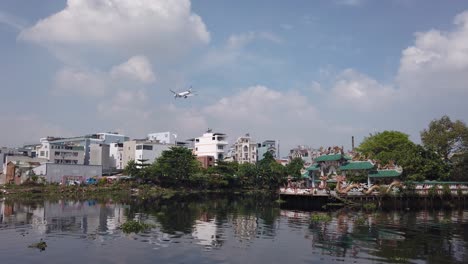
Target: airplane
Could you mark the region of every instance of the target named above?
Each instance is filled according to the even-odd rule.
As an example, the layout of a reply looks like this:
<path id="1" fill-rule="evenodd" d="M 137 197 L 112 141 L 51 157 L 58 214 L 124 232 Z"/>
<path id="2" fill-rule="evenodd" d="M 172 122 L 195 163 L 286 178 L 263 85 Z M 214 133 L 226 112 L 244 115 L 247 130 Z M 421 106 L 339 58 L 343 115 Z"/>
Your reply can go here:
<path id="1" fill-rule="evenodd" d="M 170 90 L 174 95 L 174 97 L 175 99 L 180 98 L 188 98 L 188 97 L 196 95 L 192 90 L 191 86 L 188 90 L 180 92 L 176 92 L 172 90 Z"/>

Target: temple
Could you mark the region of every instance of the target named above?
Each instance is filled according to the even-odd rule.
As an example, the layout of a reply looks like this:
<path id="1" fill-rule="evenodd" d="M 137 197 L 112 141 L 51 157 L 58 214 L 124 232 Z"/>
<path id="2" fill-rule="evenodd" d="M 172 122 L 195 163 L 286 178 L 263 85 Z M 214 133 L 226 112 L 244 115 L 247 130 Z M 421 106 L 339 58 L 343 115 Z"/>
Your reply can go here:
<path id="1" fill-rule="evenodd" d="M 307 184 L 306 185 L 312 189 L 323 190 L 328 190 L 328 183 L 337 183 L 336 191 L 340 193 L 346 193 L 353 189 L 357 189 L 363 192 L 371 191 L 377 188 L 376 183 L 390 183 L 392 186 L 399 182 L 399 178 L 403 171 L 401 167 L 396 165 L 392 161 L 385 166 L 381 166 L 379 161 L 368 159 L 358 153 L 352 152 L 345 154 L 342 147 L 335 146 L 326 149 L 320 148 L 320 155 L 315 159 L 313 164 L 303 171 L 302 175 Z M 367 184 L 359 183 L 347 183 L 346 179 L 352 176 L 362 176 L 367 178 Z M 371 189 L 372 185 L 375 187 Z"/>

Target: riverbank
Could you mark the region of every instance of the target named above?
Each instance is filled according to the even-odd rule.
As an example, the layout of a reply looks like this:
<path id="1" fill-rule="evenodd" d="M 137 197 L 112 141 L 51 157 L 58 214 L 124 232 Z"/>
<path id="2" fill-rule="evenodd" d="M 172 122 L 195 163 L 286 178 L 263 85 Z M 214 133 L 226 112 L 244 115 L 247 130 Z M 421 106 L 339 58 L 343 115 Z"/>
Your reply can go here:
<path id="1" fill-rule="evenodd" d="M 174 196 L 182 196 L 194 194 L 213 193 L 251 194 L 273 194 L 274 192 L 267 190 L 235 189 L 230 190 L 220 189 L 199 189 L 179 188 L 175 189 L 162 187 L 154 185 L 139 184 L 131 183 L 117 183 L 102 185 L 86 185 L 72 186 L 50 185 L 6 185 L 0 186 L 0 198 L 17 201 L 49 200 L 69 199 L 74 200 L 94 199 L 97 200 L 116 200 L 121 201 L 138 198 L 139 199 L 168 199 Z"/>

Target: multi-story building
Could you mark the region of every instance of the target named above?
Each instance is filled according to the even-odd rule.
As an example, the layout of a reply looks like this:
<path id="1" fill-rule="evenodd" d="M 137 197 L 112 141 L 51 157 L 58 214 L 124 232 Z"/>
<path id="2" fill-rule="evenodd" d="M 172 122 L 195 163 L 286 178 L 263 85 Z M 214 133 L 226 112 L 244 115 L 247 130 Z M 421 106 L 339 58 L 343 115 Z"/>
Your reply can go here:
<path id="1" fill-rule="evenodd" d="M 44 159 L 52 163 L 63 164 L 84 164 L 85 151 L 83 146 L 78 146 L 78 145 L 58 143 L 54 141 L 49 141 L 49 137 L 41 140 L 41 145 L 38 145 L 36 149 L 36 157 Z"/>
<path id="2" fill-rule="evenodd" d="M 215 162 L 219 160 L 223 160 L 225 156 L 225 150 L 228 143 L 226 140 L 227 137 L 226 134 L 220 133 L 213 133 L 211 129 L 210 129 L 200 137 L 187 140 L 193 142 L 193 150 L 195 155 L 199 157 L 202 156 L 210 156 L 214 158 Z"/>
<path id="3" fill-rule="evenodd" d="M 156 133 L 152 133 L 147 135 L 148 140 L 153 141 L 158 141 L 163 144 L 175 144 L 175 143 L 177 136 L 177 135 L 170 132 L 160 132 Z"/>
<path id="4" fill-rule="evenodd" d="M 259 161 L 263 159 L 264 158 L 264 154 L 268 152 L 271 153 L 274 159 L 277 159 L 277 152 L 276 141 L 274 140 L 265 140 L 264 142 L 260 143 L 258 143 L 257 148 L 257 161 Z"/>
<path id="5" fill-rule="evenodd" d="M 83 165 L 90 165 L 90 145 L 95 144 L 102 144 L 121 143 L 130 139 L 126 136 L 115 133 L 97 133 L 95 134 L 87 135 L 79 137 L 62 138 L 52 137 L 42 138 L 40 141 L 41 143 L 35 147 L 35 155 L 39 156 L 41 154 L 40 151 L 44 151 L 44 155 L 48 150 L 43 148 L 43 142 L 47 142 L 53 144 L 68 146 L 79 146 L 83 147 L 84 151 Z"/>
<path id="6" fill-rule="evenodd" d="M 110 173 L 114 168 L 111 163 L 110 154 L 110 146 L 107 144 L 91 144 L 90 147 L 90 164 L 88 165 L 102 165 L 102 172 L 105 173 Z"/>
<path id="7" fill-rule="evenodd" d="M 168 149 L 175 145 L 167 144 L 162 144 L 156 141 L 152 141 L 145 139 L 137 139 L 133 140 L 124 142 L 123 147 L 123 168 L 127 165 L 129 161 L 133 160 L 137 163 L 151 164 L 159 157 L 161 156 L 163 151 Z"/>
<path id="8" fill-rule="evenodd" d="M 317 150 L 315 150 L 310 147 L 301 145 L 297 147 L 290 150 L 288 157 L 289 161 L 290 161 L 295 158 L 302 158 L 306 166 L 310 166 L 313 162 L 314 164 L 314 159 L 320 155 L 320 152 Z"/>
<path id="9" fill-rule="evenodd" d="M 236 161 L 241 164 L 244 163 L 256 163 L 257 159 L 257 145 L 252 139 L 248 133 L 245 136 L 239 137 L 233 145 L 234 151 L 234 158 L 233 156 L 234 161 Z"/>
<path id="10" fill-rule="evenodd" d="M 123 170 L 125 165 L 124 165 L 123 161 L 124 151 L 123 153 L 124 146 L 123 148 L 124 144 L 123 142 L 121 143 L 112 143 L 111 142 L 109 151 L 110 159 L 110 166 L 116 169 L 117 170 Z"/>

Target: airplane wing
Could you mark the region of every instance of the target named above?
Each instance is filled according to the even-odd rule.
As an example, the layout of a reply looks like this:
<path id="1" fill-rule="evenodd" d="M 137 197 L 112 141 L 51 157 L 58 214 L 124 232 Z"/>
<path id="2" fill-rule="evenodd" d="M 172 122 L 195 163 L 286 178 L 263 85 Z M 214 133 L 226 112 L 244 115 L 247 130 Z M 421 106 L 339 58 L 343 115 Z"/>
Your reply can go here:
<path id="1" fill-rule="evenodd" d="M 172 93 L 177 94 L 179 94 L 174 91 L 170 89 L 169 89 Z"/>

